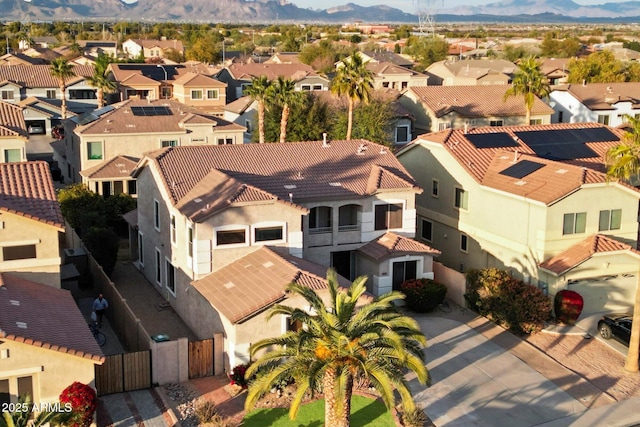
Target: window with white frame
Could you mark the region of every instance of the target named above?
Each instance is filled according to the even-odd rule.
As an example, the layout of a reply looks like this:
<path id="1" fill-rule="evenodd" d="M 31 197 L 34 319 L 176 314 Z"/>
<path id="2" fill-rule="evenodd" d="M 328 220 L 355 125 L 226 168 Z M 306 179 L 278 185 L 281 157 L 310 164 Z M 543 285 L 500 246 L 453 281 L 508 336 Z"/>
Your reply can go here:
<path id="1" fill-rule="evenodd" d="M 162 284 L 162 257 L 160 249 L 156 247 L 155 250 L 155 278 L 156 282 L 160 287 Z"/>
<path id="2" fill-rule="evenodd" d="M 395 130 L 396 138 L 395 137 L 395 142 L 399 144 L 409 142 L 409 126 L 397 126 Z"/>
<path id="3" fill-rule="evenodd" d="M 586 229 L 586 212 L 582 212 L 580 213 L 572 213 L 564 214 L 563 221 L 563 235 L 578 234 L 585 233 Z"/>
<path id="4" fill-rule="evenodd" d="M 460 188 L 455 188 L 454 206 L 459 209 L 468 209 L 468 192 Z"/>
<path id="5" fill-rule="evenodd" d="M 285 332 L 297 332 L 303 328 L 303 323 L 299 320 L 292 320 L 291 316 L 285 316 Z"/>
<path id="6" fill-rule="evenodd" d="M 360 229 L 359 218 L 361 216 L 361 212 L 362 206 L 355 204 L 347 204 L 339 207 L 339 231 L 356 231 Z"/>
<path id="7" fill-rule="evenodd" d="M 386 203 L 384 204 L 378 204 L 374 205 L 374 229 L 379 230 L 398 229 L 403 227 L 403 203 Z"/>
<path id="8" fill-rule="evenodd" d="M 103 159 L 103 157 L 102 142 L 87 142 L 87 147 L 88 159 L 91 160 Z"/>
<path id="9" fill-rule="evenodd" d="M 609 125 L 609 117 L 611 117 L 607 114 L 608 115 L 598 115 L 597 118 L 597 122 L 601 124 L 608 125 Z"/>
<path id="10" fill-rule="evenodd" d="M 465 234 L 460 234 L 460 250 L 463 252 L 467 253 L 468 251 L 468 236 Z"/>
<path id="11" fill-rule="evenodd" d="M 494 127 L 499 127 L 503 126 L 503 120 L 490 120 L 489 125 L 489 126 Z"/>
<path id="12" fill-rule="evenodd" d="M 177 241 L 176 228 L 176 216 L 172 214 L 170 218 L 170 231 L 171 243 L 175 245 Z"/>
<path id="13" fill-rule="evenodd" d="M 188 224 L 187 231 L 187 255 L 189 259 L 193 258 L 194 250 L 193 251 L 194 239 L 194 231 L 192 226 Z"/>
<path id="14" fill-rule="evenodd" d="M 202 100 L 203 98 L 203 91 L 201 90 L 191 90 L 191 99 L 194 100 Z"/>
<path id="15" fill-rule="evenodd" d="M 304 84 L 306 85 L 301 85 L 301 90 L 304 91 L 311 91 L 311 87 L 313 87 L 309 84 Z"/>
<path id="16" fill-rule="evenodd" d="M 606 210 L 600 211 L 599 216 L 599 231 L 619 230 L 621 227 L 621 209 L 616 209 L 612 210 Z"/>
<path id="17" fill-rule="evenodd" d="M 174 147 L 178 146 L 178 141 L 176 140 L 163 140 L 161 141 L 161 145 L 164 149 L 164 147 Z"/>
<path id="18" fill-rule="evenodd" d="M 214 231 L 215 235 L 216 242 L 216 246 L 241 245 L 247 245 L 248 243 L 247 236 L 249 227 L 245 226 L 235 226 L 231 225 L 218 228 Z"/>
<path id="19" fill-rule="evenodd" d="M 5 261 L 21 260 L 28 259 L 36 259 L 36 244 L 27 244 L 25 245 L 6 246 L 2 247 L 2 260 Z"/>
<path id="20" fill-rule="evenodd" d="M 22 160 L 22 150 L 18 148 L 14 149 L 5 149 L 4 152 L 4 161 L 5 163 L 16 162 L 21 162 Z"/>
<path id="21" fill-rule="evenodd" d="M 536 118 L 538 119 L 530 119 L 530 125 L 538 125 L 542 124 L 542 119 L 540 118 Z"/>
<path id="22" fill-rule="evenodd" d="M 439 197 L 439 180 L 437 179 L 432 179 L 431 193 L 432 197 L 436 197 L 435 198 Z"/>
<path id="23" fill-rule="evenodd" d="M 433 238 L 433 222 L 430 221 L 425 219 L 422 219 L 421 224 L 421 238 L 429 242 L 432 242 Z"/>
<path id="24" fill-rule="evenodd" d="M 2 90 L 0 93 L 1 99 L 6 101 L 13 100 L 14 100 L 14 90 Z"/>
<path id="25" fill-rule="evenodd" d="M 254 230 L 254 242 L 267 242 L 284 241 L 284 225 L 273 225 L 271 226 L 255 226 L 253 230 Z"/>
<path id="26" fill-rule="evenodd" d="M 47 89 L 46 92 L 46 98 L 52 99 L 56 99 L 56 90 L 54 89 Z"/>
<path id="27" fill-rule="evenodd" d="M 165 273 L 166 287 L 175 297 L 175 288 L 176 284 L 175 277 L 175 267 L 173 266 L 168 258 L 165 258 Z"/>
<path id="28" fill-rule="evenodd" d="M 400 290 L 401 284 L 408 280 L 417 279 L 418 263 L 416 260 L 410 260 L 406 261 L 392 262 L 392 290 Z"/>
<path id="29" fill-rule="evenodd" d="M 332 232 L 332 208 L 328 206 L 318 206 L 310 209 L 309 218 L 309 231 L 311 234 L 328 233 Z"/>
<path id="30" fill-rule="evenodd" d="M 159 214 L 160 209 L 160 205 L 158 200 L 154 199 L 153 205 L 154 209 L 154 228 L 158 231 L 160 231 L 160 212 Z"/>
<path id="31" fill-rule="evenodd" d="M 211 100 L 215 100 L 219 99 L 219 93 L 218 89 L 208 89 L 206 93 L 207 93 L 207 99 Z"/>
<path id="32" fill-rule="evenodd" d="M 320 84 L 314 84 L 312 88 L 315 91 L 319 91 L 323 90 L 323 86 Z"/>
<path id="33" fill-rule="evenodd" d="M 441 131 L 452 128 L 451 127 L 451 123 L 449 122 L 440 122 L 438 125 L 438 130 Z"/>

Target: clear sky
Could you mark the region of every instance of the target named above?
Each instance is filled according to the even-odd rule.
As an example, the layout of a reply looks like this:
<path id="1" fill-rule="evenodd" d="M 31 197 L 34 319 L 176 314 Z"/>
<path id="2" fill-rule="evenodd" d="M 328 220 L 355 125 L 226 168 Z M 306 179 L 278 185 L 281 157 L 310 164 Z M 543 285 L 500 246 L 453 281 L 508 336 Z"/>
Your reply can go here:
<path id="1" fill-rule="evenodd" d="M 321 1 L 315 0 L 288 0 L 300 8 L 324 9 L 349 3 L 353 3 L 362 6 L 371 6 L 384 4 L 404 11 L 408 13 L 415 13 L 417 10 L 417 2 L 421 4 L 422 8 L 449 9 L 458 6 L 479 5 L 498 2 L 501 0 L 405 0 L 325 0 Z M 582 5 L 588 5 L 620 2 L 622 0 L 574 0 L 575 3 Z"/>

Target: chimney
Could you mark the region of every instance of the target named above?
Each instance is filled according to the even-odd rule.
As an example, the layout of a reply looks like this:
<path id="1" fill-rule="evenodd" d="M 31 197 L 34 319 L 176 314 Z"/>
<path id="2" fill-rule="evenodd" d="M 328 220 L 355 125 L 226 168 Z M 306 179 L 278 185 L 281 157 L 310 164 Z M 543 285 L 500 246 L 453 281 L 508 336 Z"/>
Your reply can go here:
<path id="1" fill-rule="evenodd" d="M 466 135 L 468 132 L 468 123 L 465 122 L 464 127 L 464 134 Z"/>
<path id="2" fill-rule="evenodd" d="M 518 160 L 518 150 L 516 149 L 514 153 L 514 156 L 513 163 L 516 163 Z"/>
<path id="3" fill-rule="evenodd" d="M 586 87 L 586 79 L 583 79 L 582 86 L 585 87 Z"/>
<path id="4" fill-rule="evenodd" d="M 330 146 L 327 141 L 327 133 L 325 132 L 321 135 L 323 135 L 323 142 L 322 147 L 325 148 L 330 147 Z"/>

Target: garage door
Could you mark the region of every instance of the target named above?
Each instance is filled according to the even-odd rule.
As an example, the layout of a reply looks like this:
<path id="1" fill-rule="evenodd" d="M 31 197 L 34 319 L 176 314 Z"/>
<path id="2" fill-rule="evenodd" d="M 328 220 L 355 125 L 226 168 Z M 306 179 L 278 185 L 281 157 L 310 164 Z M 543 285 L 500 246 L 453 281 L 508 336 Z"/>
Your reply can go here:
<path id="1" fill-rule="evenodd" d="M 631 310 L 635 296 L 636 284 L 636 279 L 635 275 L 626 274 L 628 275 L 609 276 L 605 276 L 577 281 L 570 281 L 568 289 L 578 292 L 584 299 L 583 315 L 607 311 L 614 312 L 626 312 Z"/>

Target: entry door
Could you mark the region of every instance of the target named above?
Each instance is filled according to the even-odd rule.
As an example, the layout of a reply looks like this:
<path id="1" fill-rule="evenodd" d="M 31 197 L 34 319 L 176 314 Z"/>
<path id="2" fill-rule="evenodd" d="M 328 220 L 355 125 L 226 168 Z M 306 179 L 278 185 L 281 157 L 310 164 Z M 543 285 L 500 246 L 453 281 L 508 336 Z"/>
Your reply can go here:
<path id="1" fill-rule="evenodd" d="M 393 262 L 393 267 L 392 276 L 393 290 L 400 290 L 400 285 L 405 281 L 417 278 L 417 261 L 414 260 L 412 261 Z"/>

